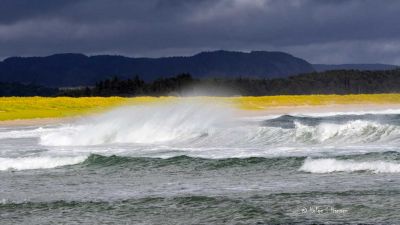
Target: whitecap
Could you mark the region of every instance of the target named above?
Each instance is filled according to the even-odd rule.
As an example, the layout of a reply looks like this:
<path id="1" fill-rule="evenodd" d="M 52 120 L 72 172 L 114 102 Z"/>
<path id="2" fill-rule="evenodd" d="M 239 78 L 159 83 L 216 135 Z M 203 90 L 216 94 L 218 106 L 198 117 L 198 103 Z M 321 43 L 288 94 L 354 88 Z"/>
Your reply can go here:
<path id="1" fill-rule="evenodd" d="M 86 156 L 64 157 L 37 156 L 39 157 L 30 157 L 8 158 L 0 158 L 0 171 L 11 170 L 23 170 L 42 169 L 46 169 L 58 167 L 62 166 L 71 165 L 77 164 L 82 162 L 88 157 Z"/>
<path id="2" fill-rule="evenodd" d="M 313 173 L 321 173 L 344 172 L 370 171 L 374 173 L 400 173 L 400 165 L 399 163 L 383 161 L 364 161 L 344 160 L 340 160 L 331 158 L 321 159 L 317 159 L 307 158 L 304 163 L 299 170 L 301 171 Z"/>

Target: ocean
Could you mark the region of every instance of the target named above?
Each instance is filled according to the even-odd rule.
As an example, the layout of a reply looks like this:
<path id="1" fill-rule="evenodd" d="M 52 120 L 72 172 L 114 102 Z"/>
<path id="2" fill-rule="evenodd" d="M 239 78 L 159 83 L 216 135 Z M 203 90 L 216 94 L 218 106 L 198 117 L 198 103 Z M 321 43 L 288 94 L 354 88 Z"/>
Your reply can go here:
<path id="1" fill-rule="evenodd" d="M 275 115 L 248 115 L 226 106 L 216 106 L 211 103 L 167 103 L 158 105 L 128 106 L 72 122 L 39 126 L 0 126 L 0 224 L 268 224 L 353 223 L 400 224 L 400 110 L 394 109 L 372 111 L 320 112 L 298 113 Z"/>

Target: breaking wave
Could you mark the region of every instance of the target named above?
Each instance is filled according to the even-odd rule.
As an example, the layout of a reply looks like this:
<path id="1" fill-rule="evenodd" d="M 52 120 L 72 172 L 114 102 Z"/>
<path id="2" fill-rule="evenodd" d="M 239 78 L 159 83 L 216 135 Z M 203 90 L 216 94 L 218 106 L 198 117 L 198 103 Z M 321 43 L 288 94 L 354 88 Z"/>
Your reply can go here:
<path id="1" fill-rule="evenodd" d="M 72 165 L 79 165 L 87 167 L 92 167 L 97 169 L 110 167 L 114 167 L 116 172 L 121 168 L 128 168 L 136 170 L 149 170 L 154 169 L 158 170 L 163 167 L 169 167 L 171 166 L 180 167 L 188 172 L 202 170 L 214 170 L 234 168 L 252 169 L 285 170 L 296 170 L 304 172 L 315 173 L 354 172 L 369 171 L 375 173 L 400 173 L 399 153 L 395 152 L 384 152 L 382 153 L 372 153 L 346 156 L 349 159 L 341 159 L 342 155 L 336 158 L 316 158 L 294 157 L 274 157 L 270 158 L 260 157 L 236 158 L 212 159 L 192 157 L 182 155 L 169 158 L 158 158 L 136 157 L 119 156 L 115 155 L 107 156 L 99 155 L 95 154 L 70 157 L 56 157 L 44 156 L 32 157 L 10 158 L 0 158 L 0 171 L 11 170 L 23 170 L 46 169 Z"/>
<path id="2" fill-rule="evenodd" d="M 376 161 L 365 161 L 345 160 L 341 160 L 329 158 L 325 159 L 315 159 L 307 158 L 304 163 L 299 170 L 301 171 L 313 173 L 321 173 L 344 172 L 370 171 L 374 173 L 400 173 L 400 165 L 399 163 L 383 161 L 380 160 Z"/>
<path id="3" fill-rule="evenodd" d="M 8 170 L 41 169 L 89 162 L 90 160 L 107 164 L 119 163 L 133 160 L 137 164 L 136 158 L 173 158 L 179 161 L 186 159 L 173 157 L 183 156 L 197 158 L 222 160 L 234 158 L 247 159 L 252 157 L 259 158 L 287 158 L 294 157 L 301 158 L 301 163 L 294 169 L 315 173 L 368 170 L 375 172 L 398 172 L 399 165 L 384 158 L 351 161 L 335 157 L 342 155 L 350 155 L 377 152 L 397 151 L 400 138 L 400 115 L 387 112 L 374 114 L 366 113 L 317 115 L 283 115 L 264 117 L 249 116 L 242 112 L 234 110 L 226 106 L 222 107 L 209 103 L 171 102 L 167 104 L 123 107 L 109 112 L 69 124 L 40 128 L 35 127 L 21 128 L 5 128 L 0 131 L 0 138 L 5 149 L 0 154 L 0 170 Z M 20 137 L 25 139 L 18 146 L 14 147 Z M 306 157 L 314 157 L 306 160 L 303 166 L 300 165 Z M 247 162 L 238 160 L 234 163 Z M 328 159 L 315 159 L 323 157 Z"/>
<path id="4" fill-rule="evenodd" d="M 295 139 L 301 142 L 320 143 L 346 144 L 353 143 L 372 143 L 385 141 L 385 143 L 393 142 L 398 140 L 400 136 L 400 127 L 394 125 L 368 121 L 358 120 L 350 121 L 343 124 L 329 123 L 323 123 L 313 126 L 305 125 L 300 122 L 295 122 Z"/>
<path id="5" fill-rule="evenodd" d="M 247 120 L 242 117 L 238 117 L 232 109 L 219 107 L 209 104 L 180 103 L 157 106 L 134 106 L 121 108 L 76 124 L 72 124 L 53 129 L 35 131 L 40 138 L 40 144 L 50 146 L 85 146 L 124 143 L 148 145 L 166 144 L 170 146 L 211 147 L 247 147 L 258 148 L 268 146 L 290 146 L 327 145 L 372 144 L 382 143 L 386 144 L 397 144 L 400 139 L 400 116 L 396 114 L 351 114 L 319 117 L 311 116 L 297 116 L 285 115 L 267 119 L 261 117 L 257 120 Z"/>
<path id="6" fill-rule="evenodd" d="M 113 143 L 135 143 L 148 144 L 195 138 L 207 134 L 208 130 L 216 124 L 221 123 L 230 117 L 230 110 L 206 104 L 196 103 L 188 103 L 184 104 L 180 103 L 172 104 L 173 103 L 159 106 L 138 106 L 124 107 L 97 117 L 91 118 L 90 121 L 84 121 L 77 125 L 66 126 L 62 127 L 57 131 L 42 135 L 40 142 L 43 145 L 68 146 L 112 144 Z"/>
<path id="7" fill-rule="evenodd" d="M 0 158 L 0 171 L 11 170 L 23 170 L 42 169 L 46 169 L 64 166 L 77 164 L 83 162 L 88 157 L 86 156 L 64 157 L 37 156 L 39 157 L 31 157 L 9 158 Z"/>

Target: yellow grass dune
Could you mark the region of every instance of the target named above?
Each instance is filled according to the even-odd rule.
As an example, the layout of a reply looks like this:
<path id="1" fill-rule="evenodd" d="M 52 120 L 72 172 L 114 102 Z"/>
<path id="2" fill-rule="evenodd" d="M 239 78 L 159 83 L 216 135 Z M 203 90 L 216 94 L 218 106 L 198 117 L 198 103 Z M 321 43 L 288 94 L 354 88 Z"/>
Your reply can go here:
<path id="1" fill-rule="evenodd" d="M 141 104 L 168 101 L 179 101 L 184 97 L 135 97 L 131 98 L 115 97 L 85 97 L 81 98 L 59 97 L 54 98 L 50 97 L 2 97 L 0 100 L 0 121 L 28 119 L 47 118 L 58 118 L 83 115 L 94 112 L 98 112 L 103 110 L 122 105 Z M 283 107 L 290 107 L 340 105 L 400 105 L 400 94 L 363 94 L 359 95 L 296 95 L 274 96 L 248 97 L 188 97 L 183 99 L 214 101 L 222 104 L 227 103 L 232 104 L 236 107 L 245 110 L 265 110 Z"/>

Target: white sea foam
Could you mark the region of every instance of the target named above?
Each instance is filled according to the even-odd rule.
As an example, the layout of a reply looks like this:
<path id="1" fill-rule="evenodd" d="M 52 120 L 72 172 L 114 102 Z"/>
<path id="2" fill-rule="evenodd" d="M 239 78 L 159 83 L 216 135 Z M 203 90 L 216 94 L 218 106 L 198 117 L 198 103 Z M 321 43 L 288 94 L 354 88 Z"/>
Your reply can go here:
<path id="1" fill-rule="evenodd" d="M 44 128 L 41 127 L 33 129 L 32 128 L 16 130 L 3 129 L 5 130 L 0 131 L 0 139 L 22 138 L 26 138 L 39 137 L 44 134 L 53 130 L 55 129 L 51 128 Z"/>
<path id="2" fill-rule="evenodd" d="M 329 158 L 325 159 L 315 159 L 307 158 L 304 163 L 299 170 L 301 171 L 313 173 L 321 173 L 344 172 L 367 171 L 371 171 L 375 173 L 400 173 L 400 164 L 398 163 L 383 161 L 363 161 L 345 160 L 341 160 Z"/>
<path id="3" fill-rule="evenodd" d="M 330 116 L 347 115 L 365 115 L 369 114 L 380 115 L 391 115 L 400 114 L 400 109 L 396 109 L 392 108 L 394 109 L 385 109 L 367 110 L 363 110 L 345 111 L 341 111 L 321 112 L 308 112 L 296 113 L 292 113 L 289 115 L 297 116 L 316 117 L 326 117 Z"/>
<path id="4" fill-rule="evenodd" d="M 24 170 L 41 169 L 45 169 L 58 167 L 68 165 L 72 165 L 80 163 L 84 161 L 88 157 L 86 156 L 64 157 L 37 156 L 39 157 L 31 157 L 9 158 L 0 158 L 0 171 L 9 170 Z"/>

